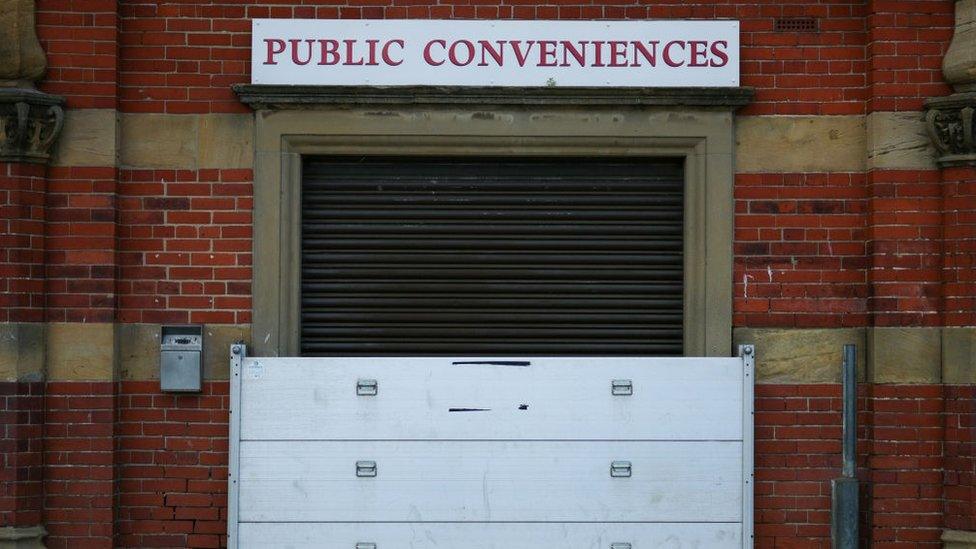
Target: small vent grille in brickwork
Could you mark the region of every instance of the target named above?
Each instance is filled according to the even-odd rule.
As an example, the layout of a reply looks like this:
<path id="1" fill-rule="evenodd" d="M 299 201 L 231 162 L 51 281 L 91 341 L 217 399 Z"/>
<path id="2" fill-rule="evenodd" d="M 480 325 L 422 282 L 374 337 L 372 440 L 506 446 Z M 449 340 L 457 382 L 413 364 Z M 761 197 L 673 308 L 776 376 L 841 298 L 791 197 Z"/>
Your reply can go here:
<path id="1" fill-rule="evenodd" d="M 786 17 L 775 19 L 775 32 L 818 32 L 818 23 L 816 18 L 810 17 Z"/>

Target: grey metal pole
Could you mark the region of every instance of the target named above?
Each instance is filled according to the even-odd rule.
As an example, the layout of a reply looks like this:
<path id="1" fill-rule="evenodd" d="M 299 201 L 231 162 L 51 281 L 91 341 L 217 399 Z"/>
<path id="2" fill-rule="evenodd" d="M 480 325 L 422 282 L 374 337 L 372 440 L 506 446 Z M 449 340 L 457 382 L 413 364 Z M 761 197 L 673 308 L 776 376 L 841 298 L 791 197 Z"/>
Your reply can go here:
<path id="1" fill-rule="evenodd" d="M 857 429 L 856 419 L 857 413 L 857 389 L 856 346 L 852 344 L 844 345 L 843 376 L 843 466 L 842 474 L 846 478 L 856 478 L 856 451 Z"/>
<path id="2" fill-rule="evenodd" d="M 857 399 L 856 376 L 857 372 L 856 361 L 856 346 L 849 344 L 844 346 L 842 380 L 843 406 L 842 429 L 842 477 L 832 480 L 832 502 L 831 533 L 833 549 L 856 549 L 858 545 L 858 482 L 856 478 Z"/>

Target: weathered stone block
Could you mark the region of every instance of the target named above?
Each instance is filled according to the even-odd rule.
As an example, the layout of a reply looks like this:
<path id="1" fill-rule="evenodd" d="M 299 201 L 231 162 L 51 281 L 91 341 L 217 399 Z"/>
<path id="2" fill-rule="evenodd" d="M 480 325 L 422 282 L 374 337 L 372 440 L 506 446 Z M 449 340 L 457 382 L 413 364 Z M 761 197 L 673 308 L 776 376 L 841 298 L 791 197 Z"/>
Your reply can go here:
<path id="1" fill-rule="evenodd" d="M 66 110 L 64 129 L 52 156 L 52 164 L 58 166 L 117 166 L 117 114 L 115 110 L 107 109 Z"/>
<path id="2" fill-rule="evenodd" d="M 6 527 L 0 528 L 0 549 L 44 549 L 45 545 L 42 540 L 47 534 L 46 530 L 41 526 L 33 526 L 29 527 Z"/>
<path id="3" fill-rule="evenodd" d="M 946 384 L 976 384 L 976 328 L 970 327 L 948 327 L 943 329 L 942 342 L 942 381 Z"/>
<path id="4" fill-rule="evenodd" d="M 2 323 L 0 327 L 0 381 L 41 381 L 44 376 L 44 333 L 45 325 L 41 323 Z"/>
<path id="5" fill-rule="evenodd" d="M 46 369 L 48 379 L 54 381 L 115 381 L 115 331 L 113 323 L 51 323 L 47 325 L 46 340 Z"/>
<path id="6" fill-rule="evenodd" d="M 874 328 L 868 330 L 868 381 L 875 383 L 939 383 L 941 379 L 942 345 L 940 328 L 906 327 Z"/>
<path id="7" fill-rule="evenodd" d="M 944 530 L 942 537 L 943 544 L 944 549 L 976 549 L 976 532 L 969 531 L 949 530 Z"/>
<path id="8" fill-rule="evenodd" d="M 865 351 L 865 330 L 860 328 L 824 329 L 735 328 L 733 336 L 735 345 L 750 343 L 756 345 L 756 362 L 757 382 L 773 384 L 812 383 L 840 383 L 843 358 L 843 345 L 848 344 L 857 344 L 859 376 L 863 380 Z"/>
<path id="9" fill-rule="evenodd" d="M 861 116 L 745 116 L 736 118 L 736 168 L 738 172 L 759 173 L 827 172 L 831 171 L 846 172 L 864 171 L 865 165 L 866 139 L 865 118 Z"/>

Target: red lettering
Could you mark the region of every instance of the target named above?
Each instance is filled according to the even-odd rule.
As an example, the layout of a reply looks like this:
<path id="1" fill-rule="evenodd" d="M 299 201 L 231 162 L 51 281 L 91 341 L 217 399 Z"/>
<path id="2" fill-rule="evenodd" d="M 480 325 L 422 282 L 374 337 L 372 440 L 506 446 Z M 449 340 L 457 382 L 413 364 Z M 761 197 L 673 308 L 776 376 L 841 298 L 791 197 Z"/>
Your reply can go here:
<path id="1" fill-rule="evenodd" d="M 385 64 L 391 66 L 397 66 L 403 63 L 402 58 L 394 61 L 390 55 L 390 47 L 395 44 L 399 46 L 402 54 L 402 50 L 405 44 L 404 40 L 400 39 L 395 39 L 385 43 L 382 49 L 382 59 Z"/>
<path id="2" fill-rule="evenodd" d="M 528 46 L 524 53 L 521 48 L 521 41 L 509 41 L 510 46 L 511 45 L 516 56 L 517 61 L 520 67 L 524 67 L 525 63 L 532 48 L 535 43 L 536 42 L 531 40 L 527 42 Z"/>
<path id="3" fill-rule="evenodd" d="M 594 52 L 594 56 L 595 58 L 591 66 L 598 67 L 604 67 L 605 65 L 602 60 L 602 47 L 605 42 L 601 41 L 595 41 L 591 43 L 593 43 L 595 51 Z"/>
<path id="4" fill-rule="evenodd" d="M 345 60 L 342 64 L 346 66 L 356 66 L 365 64 L 361 56 L 358 61 L 352 61 L 354 54 L 354 47 L 357 40 L 351 39 L 343 40 L 345 47 Z"/>
<path id="5" fill-rule="evenodd" d="M 452 64 L 456 66 L 465 66 L 471 63 L 474 58 L 475 52 L 473 44 L 467 40 L 460 40 L 453 42 L 449 50 L 449 58 Z M 467 49 L 467 55 L 466 59 L 462 61 L 457 54 L 458 46 L 461 45 Z"/>
<path id="6" fill-rule="evenodd" d="M 311 61 L 312 53 L 312 40 L 289 39 L 289 43 L 291 47 L 291 57 L 294 64 L 299 65 L 306 65 Z M 307 43 L 308 47 L 307 57 L 303 60 L 299 59 L 298 44 L 302 42 Z"/>
<path id="7" fill-rule="evenodd" d="M 440 62 L 434 60 L 431 55 L 431 48 L 434 44 L 438 44 L 442 49 L 446 48 L 446 40 L 431 40 L 425 46 L 423 54 L 425 62 L 429 65 L 434 66 L 439 66 L 444 64 L 444 60 L 438 61 Z"/>
<path id="8" fill-rule="evenodd" d="M 318 64 L 321 65 L 334 65 L 338 64 L 340 57 L 338 52 L 339 42 L 335 40 L 320 39 L 321 58 Z"/>
<path id="9" fill-rule="evenodd" d="M 670 51 L 672 46 L 679 45 L 683 51 L 686 47 L 686 43 L 683 41 L 671 41 L 664 46 L 663 53 L 663 57 L 664 61 L 668 66 L 673 67 L 679 67 L 684 65 L 685 61 L 675 62 L 671 56 Z"/>
<path id="10" fill-rule="evenodd" d="M 488 66 L 486 58 L 486 53 L 492 57 L 498 66 L 504 66 L 503 56 L 504 48 L 504 41 L 497 41 L 498 49 L 496 50 L 492 44 L 485 40 L 480 40 L 478 43 L 481 49 L 481 60 L 478 64 L 478 66 Z"/>
<path id="11" fill-rule="evenodd" d="M 579 41 L 580 50 L 577 50 L 573 43 L 568 41 L 561 41 L 560 43 L 563 48 L 563 62 L 559 65 L 564 67 L 569 66 L 567 54 L 572 55 L 580 67 L 585 66 L 586 62 L 585 56 L 586 46 L 589 42 L 587 41 Z"/>
<path id="12" fill-rule="evenodd" d="M 609 67 L 623 67 L 627 66 L 627 62 L 626 57 L 627 57 L 626 42 L 620 41 L 609 41 L 608 43 L 610 47 L 610 60 Z"/>
<path id="13" fill-rule="evenodd" d="M 266 61 L 262 64 L 269 65 L 276 65 L 277 61 L 274 60 L 274 56 L 283 53 L 286 47 L 286 43 L 280 39 L 264 39 L 267 49 L 267 54 Z"/>
<path id="14" fill-rule="evenodd" d="M 632 67 L 640 67 L 641 63 L 638 61 L 637 54 L 639 53 L 652 68 L 656 66 L 657 47 L 660 41 L 649 41 L 648 43 L 651 47 L 650 51 L 642 42 L 637 41 L 633 41 L 634 53 L 633 61 L 631 64 Z"/>
<path id="15" fill-rule="evenodd" d="M 728 45 L 727 41 L 717 41 L 712 43 L 710 50 L 714 56 L 721 60 L 718 64 L 714 59 L 709 62 L 710 67 L 723 67 L 728 63 L 729 59 L 728 55 L 725 49 Z"/>
<path id="16" fill-rule="evenodd" d="M 707 49 L 708 43 L 705 41 L 688 41 L 691 51 L 691 59 L 689 63 L 689 67 L 704 67 L 708 65 L 707 54 Z"/>
<path id="17" fill-rule="evenodd" d="M 369 56 L 366 65 L 373 66 L 378 65 L 378 62 L 376 60 L 376 47 L 379 41 L 380 40 L 373 39 L 371 40 L 366 40 L 368 47 L 368 54 Z"/>
<path id="18" fill-rule="evenodd" d="M 543 40 L 538 42 L 540 51 L 539 56 L 539 61 L 538 66 L 556 66 L 556 53 L 555 49 L 556 45 L 555 41 Z"/>

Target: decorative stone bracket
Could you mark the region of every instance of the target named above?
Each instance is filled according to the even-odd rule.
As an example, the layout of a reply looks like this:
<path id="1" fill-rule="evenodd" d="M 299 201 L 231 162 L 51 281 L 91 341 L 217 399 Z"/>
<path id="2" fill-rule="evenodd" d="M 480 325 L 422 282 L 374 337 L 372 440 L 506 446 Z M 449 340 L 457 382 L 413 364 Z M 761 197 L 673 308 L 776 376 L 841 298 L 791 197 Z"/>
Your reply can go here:
<path id="1" fill-rule="evenodd" d="M 976 127 L 976 92 L 954 94 L 948 97 L 929 99 L 926 103 L 926 129 L 939 154 L 938 162 L 944 167 L 955 166 L 976 166 L 976 138 L 974 138 L 974 127 Z"/>
<path id="2" fill-rule="evenodd" d="M 62 130 L 64 121 L 64 98 L 30 89 L 20 88 L 0 88 L 0 161 L 42 163 L 46 163 L 50 158 L 50 149 Z"/>
<path id="3" fill-rule="evenodd" d="M 974 114 L 976 110 L 976 0 L 955 0 L 955 27 L 952 40 L 943 60 L 943 72 L 946 82 L 953 86 L 955 92 L 952 96 L 931 99 L 925 102 L 927 131 L 939 153 L 938 161 L 943 167 L 958 166 L 976 166 L 976 140 L 974 136 Z"/>

